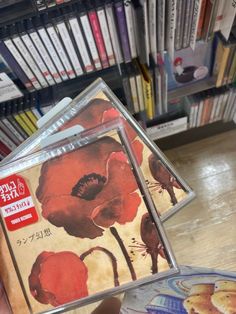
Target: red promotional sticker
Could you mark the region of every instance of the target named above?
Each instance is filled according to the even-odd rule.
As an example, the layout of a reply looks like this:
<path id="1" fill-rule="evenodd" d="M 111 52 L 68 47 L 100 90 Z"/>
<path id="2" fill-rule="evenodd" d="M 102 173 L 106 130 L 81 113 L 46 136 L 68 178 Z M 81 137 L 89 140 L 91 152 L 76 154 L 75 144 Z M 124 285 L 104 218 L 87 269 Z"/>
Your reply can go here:
<path id="1" fill-rule="evenodd" d="M 1 212 L 2 216 L 5 221 L 8 230 L 13 231 L 31 224 L 38 221 L 38 215 L 32 198 L 28 187 L 25 181 L 21 176 L 17 175 L 13 175 L 1 180 L 0 181 L 0 202 Z"/>

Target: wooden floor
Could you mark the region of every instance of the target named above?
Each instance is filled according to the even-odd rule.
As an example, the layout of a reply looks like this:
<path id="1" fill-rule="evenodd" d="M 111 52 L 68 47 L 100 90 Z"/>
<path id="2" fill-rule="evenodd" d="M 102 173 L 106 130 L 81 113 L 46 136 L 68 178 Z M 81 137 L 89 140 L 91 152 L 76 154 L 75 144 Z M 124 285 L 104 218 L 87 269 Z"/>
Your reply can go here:
<path id="1" fill-rule="evenodd" d="M 166 231 L 178 262 L 179 264 L 223 269 L 236 271 L 236 129 L 204 140 L 193 143 L 171 150 L 165 152 L 167 156 L 172 162 L 181 175 L 189 184 L 193 188 L 197 195 L 196 199 L 168 220 L 165 224 Z"/>

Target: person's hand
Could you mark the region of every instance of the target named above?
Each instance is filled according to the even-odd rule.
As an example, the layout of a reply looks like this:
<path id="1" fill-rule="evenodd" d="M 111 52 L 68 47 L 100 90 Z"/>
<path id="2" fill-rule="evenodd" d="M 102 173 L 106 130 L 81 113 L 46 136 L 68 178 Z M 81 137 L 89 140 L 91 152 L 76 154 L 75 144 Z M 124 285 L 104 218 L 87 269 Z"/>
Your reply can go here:
<path id="1" fill-rule="evenodd" d="M 7 299 L 4 292 L 3 288 L 0 282 L 0 313 L 3 314 L 12 314 L 12 311 L 11 311 L 7 301 Z"/>
<path id="2" fill-rule="evenodd" d="M 110 297 L 102 301 L 101 304 L 90 314 L 119 314 L 120 312 L 121 302 L 118 298 L 114 297 Z M 12 314 L 12 312 L 8 304 L 7 299 L 5 295 L 4 290 L 0 282 L 0 314 Z"/>
<path id="3" fill-rule="evenodd" d="M 102 301 L 101 304 L 90 314 L 119 314 L 120 312 L 121 302 L 118 298 L 114 297 L 110 297 Z"/>

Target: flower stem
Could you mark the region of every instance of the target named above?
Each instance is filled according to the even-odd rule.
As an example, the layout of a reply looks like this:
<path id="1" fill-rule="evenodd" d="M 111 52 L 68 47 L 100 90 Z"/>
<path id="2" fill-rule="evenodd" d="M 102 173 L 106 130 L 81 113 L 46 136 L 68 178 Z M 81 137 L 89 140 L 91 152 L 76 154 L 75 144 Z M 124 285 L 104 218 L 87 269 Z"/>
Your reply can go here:
<path id="1" fill-rule="evenodd" d="M 157 257 L 158 253 L 154 252 L 156 253 L 150 253 L 152 262 L 152 266 L 151 271 L 152 269 L 152 274 L 156 274 L 158 272 L 157 261 Z"/>
<path id="2" fill-rule="evenodd" d="M 174 205 L 178 203 L 178 202 L 175 195 L 173 187 L 170 185 L 166 185 L 165 188 L 169 194 L 171 199 L 172 204 Z"/>
<path id="3" fill-rule="evenodd" d="M 110 227 L 110 230 L 113 236 L 114 236 L 118 243 L 124 256 L 127 263 L 128 267 L 130 271 L 132 280 L 136 280 L 137 278 L 131 261 L 127 251 L 122 240 L 119 235 L 115 227 Z"/>
<path id="4" fill-rule="evenodd" d="M 119 286 L 118 274 L 117 265 L 117 261 L 115 257 L 110 251 L 105 248 L 98 246 L 97 246 L 88 250 L 82 254 L 81 253 L 80 259 L 83 261 L 85 257 L 86 257 L 92 253 L 93 252 L 97 250 L 98 251 L 100 251 L 104 253 L 110 258 L 112 265 L 114 277 L 114 286 Z"/>

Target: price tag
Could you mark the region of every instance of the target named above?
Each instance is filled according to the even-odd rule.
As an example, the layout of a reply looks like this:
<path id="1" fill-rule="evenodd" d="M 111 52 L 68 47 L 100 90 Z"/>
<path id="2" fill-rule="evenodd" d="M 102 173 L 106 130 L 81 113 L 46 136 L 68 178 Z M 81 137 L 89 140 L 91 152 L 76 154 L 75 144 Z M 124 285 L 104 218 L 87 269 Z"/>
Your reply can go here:
<path id="1" fill-rule="evenodd" d="M 21 176 L 17 175 L 13 175 L 0 180 L 0 201 L 1 213 L 7 227 L 8 231 L 13 231 L 24 227 L 38 221 L 38 215 L 32 198 L 28 187 L 25 181 Z"/>

